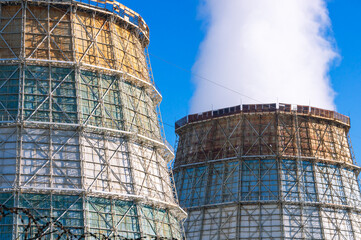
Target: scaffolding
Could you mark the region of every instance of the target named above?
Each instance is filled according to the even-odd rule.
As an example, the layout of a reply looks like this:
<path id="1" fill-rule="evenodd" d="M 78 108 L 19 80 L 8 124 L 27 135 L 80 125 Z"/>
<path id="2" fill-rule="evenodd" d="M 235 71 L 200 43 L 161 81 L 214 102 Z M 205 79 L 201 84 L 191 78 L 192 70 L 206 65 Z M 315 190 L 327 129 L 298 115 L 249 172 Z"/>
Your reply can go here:
<path id="1" fill-rule="evenodd" d="M 174 155 L 164 137 L 158 110 L 161 96 L 155 87 L 149 66 L 147 47 L 149 43 L 149 30 L 143 19 L 136 13 L 116 1 L 9 0 L 0 2 L 0 204 L 9 208 L 14 207 L 28 209 L 45 224 L 50 223 L 44 231 L 50 233 L 50 239 L 58 239 L 55 222 L 60 222 L 76 236 L 81 236 L 85 233 L 96 235 L 99 239 L 144 238 L 180 239 L 182 231 L 180 223 L 186 216 L 174 196 L 173 179 L 167 165 Z M 12 214 L 0 219 L 0 235 L 2 239 L 23 239 L 25 234 L 31 237 L 25 222 L 19 220 L 22 216 Z"/>
<path id="2" fill-rule="evenodd" d="M 357 178 L 361 168 L 355 165 L 348 136 L 350 125 L 349 118 L 336 112 L 305 106 L 293 106 L 286 104 L 260 104 L 239 106 L 201 113 L 187 116 L 176 123 L 176 130 L 178 141 L 174 166 L 174 176 L 180 204 L 189 214 L 184 226 L 187 239 L 341 239 L 361 239 L 361 196 Z"/>

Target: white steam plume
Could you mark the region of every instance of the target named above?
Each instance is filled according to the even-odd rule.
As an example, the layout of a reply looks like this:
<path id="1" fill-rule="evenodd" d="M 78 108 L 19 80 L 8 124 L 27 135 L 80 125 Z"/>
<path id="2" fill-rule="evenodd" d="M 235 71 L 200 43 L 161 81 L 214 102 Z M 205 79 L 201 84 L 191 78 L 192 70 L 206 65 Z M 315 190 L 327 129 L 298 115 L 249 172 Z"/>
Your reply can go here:
<path id="1" fill-rule="evenodd" d="M 193 78 L 197 85 L 191 104 L 191 112 L 199 112 L 224 107 L 248 103 L 270 103 L 281 102 L 285 103 L 309 105 L 334 110 L 334 92 L 331 87 L 328 73 L 330 65 L 338 56 L 335 50 L 333 39 L 330 35 L 331 25 L 325 0 L 204 0 L 203 9 L 207 14 L 205 18 L 208 22 L 207 35 L 200 48 L 200 54 L 193 69 L 198 75 L 253 98 L 253 100 L 230 91 L 197 77 Z"/>

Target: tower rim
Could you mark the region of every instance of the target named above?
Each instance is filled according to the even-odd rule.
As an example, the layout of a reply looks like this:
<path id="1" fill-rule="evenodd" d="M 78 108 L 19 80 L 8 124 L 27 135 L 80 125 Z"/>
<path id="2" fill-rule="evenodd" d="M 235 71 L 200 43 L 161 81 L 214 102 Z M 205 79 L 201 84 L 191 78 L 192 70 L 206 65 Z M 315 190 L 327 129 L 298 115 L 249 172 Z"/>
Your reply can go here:
<path id="1" fill-rule="evenodd" d="M 299 116 L 305 116 L 314 118 L 319 119 L 324 119 L 333 121 L 339 123 L 345 127 L 349 130 L 350 126 L 350 118 L 347 116 L 334 111 L 315 107 L 302 105 L 296 105 L 281 103 L 278 104 L 274 103 L 268 104 L 247 104 L 239 105 L 208 111 L 192 114 L 187 115 L 180 119 L 175 122 L 175 129 L 177 134 L 184 127 L 191 124 L 207 121 L 214 119 L 222 118 L 232 116 L 239 114 L 260 114 L 260 115 L 276 113 L 289 114 L 296 114 Z"/>

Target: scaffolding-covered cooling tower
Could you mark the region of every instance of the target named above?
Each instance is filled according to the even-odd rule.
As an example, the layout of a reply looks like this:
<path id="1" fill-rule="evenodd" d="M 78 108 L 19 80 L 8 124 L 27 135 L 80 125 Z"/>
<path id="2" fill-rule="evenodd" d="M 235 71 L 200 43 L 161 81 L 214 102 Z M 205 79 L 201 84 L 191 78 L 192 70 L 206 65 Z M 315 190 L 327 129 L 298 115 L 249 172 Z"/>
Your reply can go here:
<path id="1" fill-rule="evenodd" d="M 149 40 L 148 27 L 139 15 L 116 1 L 62 0 L 0 0 L 0 202 L 1 206 L 0 239 L 74 239 L 78 237 L 84 239 L 136 239 L 141 238 L 178 239 L 182 236 L 179 221 L 185 217 L 176 200 L 167 164 L 174 156 L 164 139 L 157 108 L 161 98 L 153 83 L 147 52 Z"/>
<path id="2" fill-rule="evenodd" d="M 179 139 L 174 169 L 174 173 L 180 204 L 188 211 L 188 218 L 184 224 L 187 239 L 317 239 L 361 239 L 361 203 L 360 192 L 357 178 L 360 168 L 355 165 L 352 148 L 348 136 L 350 125 L 349 118 L 335 112 L 306 106 L 293 106 L 285 104 L 267 104 L 263 105 L 246 105 L 228 108 L 188 116 L 176 122 L 176 129 Z"/>

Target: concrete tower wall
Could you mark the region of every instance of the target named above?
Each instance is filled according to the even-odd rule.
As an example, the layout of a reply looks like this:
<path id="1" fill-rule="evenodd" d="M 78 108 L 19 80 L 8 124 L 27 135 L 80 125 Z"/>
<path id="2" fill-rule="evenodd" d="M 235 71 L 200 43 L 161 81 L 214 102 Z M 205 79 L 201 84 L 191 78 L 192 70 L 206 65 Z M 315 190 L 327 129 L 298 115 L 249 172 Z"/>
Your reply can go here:
<path id="1" fill-rule="evenodd" d="M 181 230 L 179 222 L 186 216 L 176 202 L 167 163 L 173 158 L 173 153 L 163 136 L 157 109 L 161 96 L 154 86 L 147 57 L 148 27 L 139 15 L 115 1 L 0 1 L 0 203 L 7 207 L 26 208 L 38 221 L 33 223 L 22 214 L 10 214 L 0 220 L 0 239 L 17 239 L 26 236 L 39 237 L 37 229 L 51 222 L 42 232 L 55 239 L 59 236 L 71 239 L 84 236 L 88 239 L 118 238 L 180 238 Z M 65 235 L 63 228 L 70 229 Z"/>

